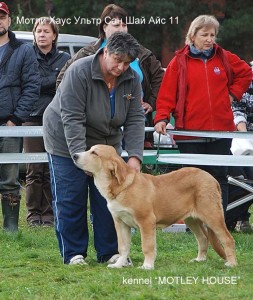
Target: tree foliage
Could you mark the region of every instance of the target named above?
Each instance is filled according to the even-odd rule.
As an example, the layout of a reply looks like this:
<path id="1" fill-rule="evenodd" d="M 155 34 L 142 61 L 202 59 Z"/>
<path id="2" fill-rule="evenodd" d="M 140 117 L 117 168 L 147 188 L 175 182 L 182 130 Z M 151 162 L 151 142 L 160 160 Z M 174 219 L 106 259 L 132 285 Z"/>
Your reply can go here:
<path id="1" fill-rule="evenodd" d="M 225 48 L 235 53 L 247 61 L 251 61 L 253 58 L 253 8 L 251 0 L 239 1 L 228 0 L 225 7 L 224 11 L 225 17 L 221 27 L 220 38 L 219 43 Z"/>
<path id="2" fill-rule="evenodd" d="M 163 61 L 163 65 L 166 66 L 167 62 L 172 58 L 174 51 L 183 46 L 186 32 L 191 21 L 200 14 L 213 14 L 217 16 L 221 24 L 221 29 L 218 38 L 218 42 L 225 48 L 237 54 L 246 60 L 252 60 L 253 49 L 253 45 L 252 41 L 253 37 L 253 8 L 251 4 L 251 0 L 237 1 L 230 0 L 222 1 L 214 1 L 201 0 L 197 2 L 194 0 L 161 0 L 157 1 L 149 0 L 120 0 L 115 3 L 125 8 L 128 12 L 130 17 L 129 21 L 134 24 L 128 24 L 129 32 L 133 34 L 141 44 L 153 51 L 157 57 Z M 60 24 L 60 32 L 85 35 L 98 36 L 98 29 L 96 25 L 95 19 L 99 19 L 101 13 L 106 4 L 112 3 L 111 1 L 93 0 L 73 0 L 69 1 L 59 0 L 39 0 L 35 1 L 29 0 L 6 1 L 12 12 L 12 29 L 19 30 L 32 30 L 33 23 L 16 24 L 17 17 L 31 18 L 35 18 L 50 14 Z M 85 19 L 95 21 L 89 24 L 85 23 Z M 137 22 L 138 19 L 146 22 L 141 24 Z M 150 22 L 151 17 L 158 23 Z M 71 21 L 67 25 L 66 21 L 67 19 Z M 64 24 L 60 20 L 66 20 Z"/>

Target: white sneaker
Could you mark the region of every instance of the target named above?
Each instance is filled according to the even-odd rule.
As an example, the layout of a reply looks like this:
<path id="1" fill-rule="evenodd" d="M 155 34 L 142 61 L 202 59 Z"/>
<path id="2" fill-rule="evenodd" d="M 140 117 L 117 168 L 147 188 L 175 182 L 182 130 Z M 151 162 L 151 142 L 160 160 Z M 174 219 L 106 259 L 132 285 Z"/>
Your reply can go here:
<path id="1" fill-rule="evenodd" d="M 69 265 L 87 265 L 87 263 L 85 261 L 83 256 L 81 255 L 77 255 L 73 257 L 72 257 L 69 263 Z"/>
<path id="2" fill-rule="evenodd" d="M 116 254 L 112 256 L 107 262 L 107 263 L 111 264 L 115 264 L 119 258 L 121 256 L 118 254 Z M 124 267 L 133 266 L 133 264 L 130 258 L 128 256 L 126 264 L 125 263 Z"/>

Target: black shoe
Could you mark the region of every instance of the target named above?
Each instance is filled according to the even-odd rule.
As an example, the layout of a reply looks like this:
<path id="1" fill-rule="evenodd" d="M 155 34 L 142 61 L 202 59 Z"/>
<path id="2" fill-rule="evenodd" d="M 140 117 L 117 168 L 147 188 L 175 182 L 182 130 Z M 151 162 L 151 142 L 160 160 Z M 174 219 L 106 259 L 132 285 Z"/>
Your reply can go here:
<path id="1" fill-rule="evenodd" d="M 43 221 L 41 224 L 42 227 L 47 228 L 55 226 L 54 225 L 54 223 L 50 221 Z"/>
<path id="2" fill-rule="evenodd" d="M 249 221 L 237 221 L 237 223 L 235 229 L 236 232 L 245 233 L 253 233 L 253 230 L 251 225 Z"/>
<path id="3" fill-rule="evenodd" d="M 227 221 L 226 223 L 227 229 L 231 232 L 235 231 L 235 226 L 236 228 L 237 221 Z"/>
<path id="4" fill-rule="evenodd" d="M 39 220 L 31 220 L 33 221 L 29 221 L 28 224 L 30 227 L 37 227 L 41 226 L 41 221 Z"/>

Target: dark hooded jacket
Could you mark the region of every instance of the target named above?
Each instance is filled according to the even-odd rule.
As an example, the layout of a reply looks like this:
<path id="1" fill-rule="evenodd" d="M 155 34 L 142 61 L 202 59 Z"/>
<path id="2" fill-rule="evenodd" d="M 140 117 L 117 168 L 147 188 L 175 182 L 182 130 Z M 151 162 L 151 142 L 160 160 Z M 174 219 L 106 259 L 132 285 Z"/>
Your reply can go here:
<path id="1" fill-rule="evenodd" d="M 10 41 L 0 63 L 0 124 L 4 124 L 10 119 L 14 124 L 19 125 L 26 121 L 33 107 L 33 103 L 38 99 L 40 91 L 40 79 L 37 60 L 32 46 L 22 42 L 16 38 L 13 32 L 9 31 L 8 33 Z"/>
<path id="2" fill-rule="evenodd" d="M 32 112 L 30 116 L 29 121 L 41 121 L 44 112 L 49 103 L 51 102 L 55 94 L 56 90 L 56 80 L 59 73 L 62 68 L 66 62 L 70 59 L 70 55 L 63 51 L 59 51 L 54 45 L 50 52 L 45 55 L 39 49 L 35 44 L 34 49 L 39 65 L 39 69 L 41 81 L 40 96 L 34 104 Z"/>

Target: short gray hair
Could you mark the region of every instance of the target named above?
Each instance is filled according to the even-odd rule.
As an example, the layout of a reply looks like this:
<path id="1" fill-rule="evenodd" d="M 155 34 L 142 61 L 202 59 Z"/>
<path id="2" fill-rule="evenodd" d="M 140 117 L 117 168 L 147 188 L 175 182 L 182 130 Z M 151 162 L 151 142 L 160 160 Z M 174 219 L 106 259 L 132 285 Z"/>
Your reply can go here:
<path id="1" fill-rule="evenodd" d="M 192 37 L 196 35 L 197 32 L 201 29 L 205 27 L 210 28 L 210 27 L 215 29 L 215 35 L 217 36 L 219 29 L 219 23 L 217 19 L 214 16 L 210 15 L 201 15 L 197 17 L 196 17 L 192 22 L 186 35 L 185 44 L 188 45 L 192 44 Z"/>
<path id="2" fill-rule="evenodd" d="M 109 54 L 124 55 L 126 55 L 133 61 L 137 58 L 140 50 L 140 46 L 136 39 L 130 34 L 126 32 L 119 32 L 119 31 L 114 33 L 108 38 L 106 46 L 108 50 Z"/>

